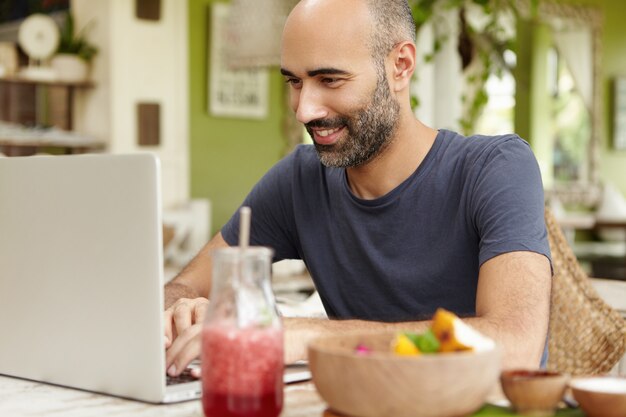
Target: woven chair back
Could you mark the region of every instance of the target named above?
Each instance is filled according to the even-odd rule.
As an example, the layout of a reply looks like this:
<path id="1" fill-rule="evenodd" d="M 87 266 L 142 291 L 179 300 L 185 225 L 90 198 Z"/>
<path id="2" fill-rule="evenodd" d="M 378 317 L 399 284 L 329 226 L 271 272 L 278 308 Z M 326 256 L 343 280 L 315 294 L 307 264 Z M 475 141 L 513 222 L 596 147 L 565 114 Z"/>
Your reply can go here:
<path id="1" fill-rule="evenodd" d="M 618 312 L 601 299 L 593 287 L 588 277 L 579 264 L 552 213 L 546 208 L 545 218 L 552 257 L 554 275 L 552 286 L 548 369 L 555 370 L 573 375 L 595 375 L 609 372 L 622 357 L 626 349 L 626 322 Z"/>

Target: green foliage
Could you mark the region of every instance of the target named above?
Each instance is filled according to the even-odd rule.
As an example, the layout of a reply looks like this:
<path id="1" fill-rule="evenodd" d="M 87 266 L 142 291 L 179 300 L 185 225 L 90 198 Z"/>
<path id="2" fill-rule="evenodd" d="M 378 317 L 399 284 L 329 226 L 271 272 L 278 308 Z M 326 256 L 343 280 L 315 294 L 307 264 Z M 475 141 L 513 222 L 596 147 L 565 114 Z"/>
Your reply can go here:
<path id="1" fill-rule="evenodd" d="M 65 22 L 60 31 L 60 42 L 56 53 L 63 53 L 77 55 L 84 60 L 88 62 L 96 55 L 98 51 L 97 47 L 88 42 L 86 38 L 86 27 L 75 35 L 74 20 L 69 10 L 66 15 Z"/>
<path id="2" fill-rule="evenodd" d="M 418 108 L 420 104 L 419 98 L 417 96 L 411 95 L 410 99 L 411 107 L 414 110 Z"/>
<path id="3" fill-rule="evenodd" d="M 411 6 L 412 13 L 418 32 L 422 25 L 429 21 L 432 17 L 433 13 L 433 8 L 437 0 L 413 0 Z"/>
<path id="4" fill-rule="evenodd" d="M 506 38 L 506 29 L 503 25 L 502 16 L 511 14 L 517 18 L 520 14 L 519 4 L 514 0 L 409 0 L 418 32 L 427 23 L 431 22 L 435 27 L 435 35 L 431 52 L 424 57 L 426 62 L 432 61 L 434 57 L 442 48 L 443 44 L 449 40 L 449 28 L 441 27 L 442 13 L 451 10 L 455 10 L 459 19 L 459 46 L 458 50 L 466 77 L 468 91 L 463 93 L 464 114 L 459 122 L 464 133 L 471 133 L 488 100 L 485 84 L 491 74 L 502 75 L 505 70 L 512 70 L 507 66 L 504 56 L 505 51 L 512 48 L 514 40 Z M 471 22 L 466 18 L 468 8 L 478 8 L 486 18 L 480 28 L 473 27 Z M 540 0 L 531 0 L 531 15 L 535 15 Z"/>

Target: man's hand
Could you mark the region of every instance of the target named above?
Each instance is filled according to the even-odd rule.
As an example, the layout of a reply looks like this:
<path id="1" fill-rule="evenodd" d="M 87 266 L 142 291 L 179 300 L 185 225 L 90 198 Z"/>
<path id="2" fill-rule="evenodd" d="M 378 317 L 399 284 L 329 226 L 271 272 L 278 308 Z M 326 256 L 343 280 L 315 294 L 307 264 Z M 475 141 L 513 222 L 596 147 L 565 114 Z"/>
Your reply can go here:
<path id="1" fill-rule="evenodd" d="M 166 356 L 166 371 L 172 376 L 178 375 L 188 366 L 191 361 L 199 356 L 201 349 L 201 329 L 208 302 L 211 285 L 211 274 L 212 266 L 210 253 L 215 249 L 228 247 L 221 234 L 217 233 L 214 237 L 183 270 L 180 274 L 164 287 L 164 305 L 166 309 L 164 315 L 164 325 Z M 199 375 L 197 371 L 191 374 Z"/>
<path id="2" fill-rule="evenodd" d="M 189 363 L 200 355 L 201 347 L 201 333 L 203 321 L 208 305 L 208 299 L 201 297 L 193 299 L 183 298 L 178 300 L 164 312 L 164 326 L 166 357 L 166 367 L 167 373 L 171 376 L 179 375 L 189 364 Z"/>
<path id="3" fill-rule="evenodd" d="M 297 361 L 307 359 L 307 346 L 309 342 L 317 336 L 321 335 L 316 329 L 320 328 L 320 320 L 303 318 L 283 318 L 284 336 L 285 345 L 284 346 L 284 360 L 285 364 L 291 364 Z"/>

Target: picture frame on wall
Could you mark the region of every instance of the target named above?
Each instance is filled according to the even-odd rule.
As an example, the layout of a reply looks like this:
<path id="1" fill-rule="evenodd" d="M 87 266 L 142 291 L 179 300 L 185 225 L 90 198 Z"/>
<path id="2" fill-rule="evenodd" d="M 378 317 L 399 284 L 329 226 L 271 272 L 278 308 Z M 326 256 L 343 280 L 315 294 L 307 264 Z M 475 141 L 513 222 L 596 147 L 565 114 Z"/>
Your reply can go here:
<path id="1" fill-rule="evenodd" d="M 209 114 L 213 116 L 258 119 L 265 119 L 268 114 L 269 74 L 266 68 L 257 68 L 235 69 L 229 68 L 227 59 L 228 43 L 228 22 L 230 7 L 229 3 L 213 3 L 209 8 L 210 14 L 209 19 L 210 25 L 208 46 L 210 46 L 208 69 L 208 102 Z"/>
<path id="2" fill-rule="evenodd" d="M 614 101 L 613 118 L 614 122 L 613 131 L 613 140 L 615 150 L 626 150 L 626 77 L 617 77 L 614 82 Z"/>

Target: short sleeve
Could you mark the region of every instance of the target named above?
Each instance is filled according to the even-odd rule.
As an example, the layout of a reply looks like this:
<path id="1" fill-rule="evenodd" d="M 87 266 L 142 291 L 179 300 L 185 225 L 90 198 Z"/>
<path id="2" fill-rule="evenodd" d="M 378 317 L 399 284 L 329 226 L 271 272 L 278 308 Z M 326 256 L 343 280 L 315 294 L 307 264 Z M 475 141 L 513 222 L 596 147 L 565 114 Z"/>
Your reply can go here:
<path id="1" fill-rule="evenodd" d="M 545 255 L 550 260 L 550 254 L 544 217 L 544 201 L 543 188 L 540 171 L 536 160 L 527 142 L 516 136 L 509 136 L 487 148 L 480 158 L 476 161 L 471 201 L 474 224 L 480 237 L 479 250 L 479 265 L 500 254 L 515 251 L 530 251 Z"/>

